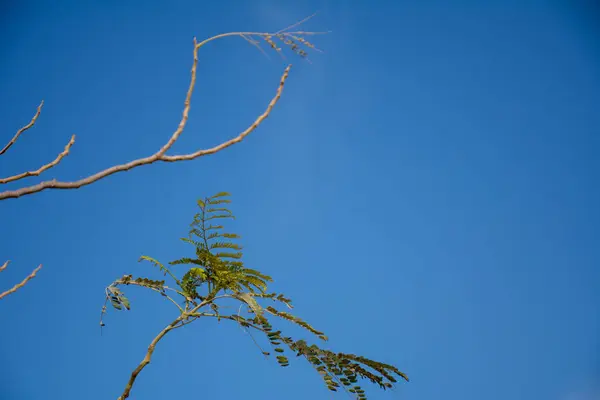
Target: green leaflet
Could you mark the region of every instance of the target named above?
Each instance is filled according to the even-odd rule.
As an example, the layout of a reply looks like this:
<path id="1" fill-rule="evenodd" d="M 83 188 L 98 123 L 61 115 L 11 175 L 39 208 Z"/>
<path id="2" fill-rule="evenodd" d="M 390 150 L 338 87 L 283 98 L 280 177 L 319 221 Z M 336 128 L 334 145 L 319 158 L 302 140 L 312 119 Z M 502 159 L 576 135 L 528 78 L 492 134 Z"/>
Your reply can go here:
<path id="1" fill-rule="evenodd" d="M 223 226 L 221 225 L 209 225 L 208 227 L 204 228 L 205 231 L 214 230 L 223 229 Z"/>
<path id="2" fill-rule="evenodd" d="M 233 215 L 229 214 L 219 214 L 215 215 L 211 215 L 207 217 L 204 218 L 205 221 L 207 221 L 220 218 L 231 218 L 235 219 L 235 217 Z"/>
<path id="3" fill-rule="evenodd" d="M 190 264 L 203 265 L 200 260 L 189 258 L 183 258 L 169 262 L 170 265 L 185 265 Z"/>
<path id="4" fill-rule="evenodd" d="M 180 240 L 189 244 L 191 244 L 195 246 L 204 246 L 204 244 L 200 242 L 192 240 L 193 239 L 187 238 L 180 238 Z"/>
<path id="5" fill-rule="evenodd" d="M 207 272 L 202 268 L 195 267 L 197 268 L 191 268 L 183 277 L 180 285 L 182 289 L 185 294 L 192 298 L 197 298 L 198 294 L 196 289 L 200 286 L 205 282 L 207 278 Z"/>
<path id="6" fill-rule="evenodd" d="M 231 195 L 227 192 L 220 192 L 210 197 L 205 199 L 205 203 L 208 204 L 213 205 L 224 204 L 228 204 L 232 201 L 223 197 L 228 197 Z"/>
<path id="7" fill-rule="evenodd" d="M 140 262 L 143 260 L 151 262 L 153 264 L 158 267 L 161 271 L 165 271 L 166 269 L 163 264 L 151 257 L 142 255 L 139 259 L 138 262 Z"/>
<path id="8" fill-rule="evenodd" d="M 205 214 L 206 213 L 223 212 L 229 215 L 232 215 L 231 211 L 229 209 L 221 207 L 216 207 L 218 208 L 209 208 L 205 210 Z"/>
<path id="9" fill-rule="evenodd" d="M 217 200 L 210 200 L 210 202 L 206 204 L 216 205 L 221 204 L 228 204 L 232 202 L 228 199 L 219 199 Z"/>
<path id="10" fill-rule="evenodd" d="M 120 297 L 121 303 L 127 310 L 130 310 L 130 303 L 128 299 L 124 296 L 123 296 Z"/>
<path id="11" fill-rule="evenodd" d="M 208 198 L 210 200 L 212 200 L 216 198 L 223 197 L 228 197 L 232 195 L 228 192 L 218 192 L 218 193 Z"/>
<path id="12" fill-rule="evenodd" d="M 242 248 L 241 246 L 235 243 L 227 242 L 214 242 L 209 245 L 209 249 L 228 249 L 241 250 Z"/>
<path id="13" fill-rule="evenodd" d="M 130 302 L 121 291 L 117 288 L 113 286 L 110 286 L 106 289 L 110 292 L 109 297 L 111 304 L 115 309 L 120 310 L 124 307 L 128 310 L 130 310 Z"/>
<path id="14" fill-rule="evenodd" d="M 240 238 L 240 236 L 236 234 L 228 233 L 215 232 L 210 234 L 206 237 L 208 241 L 209 240 L 219 237 L 231 239 L 236 239 Z"/>
<path id="15" fill-rule="evenodd" d="M 139 277 L 134 280 L 134 282 L 135 282 L 141 286 L 151 288 L 162 290 L 164 290 L 164 286 L 165 282 L 164 280 L 159 281 L 146 278 Z M 123 282 L 125 281 L 121 280 L 123 284 L 128 284 L 128 282 Z"/>
<path id="16" fill-rule="evenodd" d="M 317 330 L 307 323 L 301 319 L 291 314 L 281 311 L 276 310 L 273 306 L 269 306 L 265 308 L 269 312 L 273 314 L 296 324 L 301 327 L 318 336 L 321 340 L 327 341 L 328 339 L 323 332 Z"/>

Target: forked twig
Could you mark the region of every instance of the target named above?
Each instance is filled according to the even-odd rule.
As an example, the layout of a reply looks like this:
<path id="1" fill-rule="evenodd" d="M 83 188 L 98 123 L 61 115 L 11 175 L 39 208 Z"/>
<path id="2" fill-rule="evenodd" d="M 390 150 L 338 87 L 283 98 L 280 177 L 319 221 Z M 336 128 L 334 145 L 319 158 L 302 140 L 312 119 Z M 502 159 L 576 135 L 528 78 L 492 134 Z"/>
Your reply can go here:
<path id="1" fill-rule="evenodd" d="M 291 67 L 290 64 L 284 71 L 275 95 L 263 113 L 245 130 L 235 137 L 209 149 L 202 149 L 192 153 L 181 155 L 167 155 L 166 153 L 173 145 L 182 133 L 186 126 L 189 114 L 192 94 L 196 83 L 198 56 L 199 49 L 211 41 L 227 37 L 238 36 L 243 38 L 257 47 L 259 43 L 251 38 L 260 36 L 271 43 L 270 37 L 276 35 L 289 37 L 297 39 L 299 35 L 314 34 L 318 32 L 290 32 L 286 31 L 275 34 L 260 32 L 231 32 L 214 36 L 198 43 L 194 37 L 193 59 L 190 82 L 185 99 L 182 117 L 177 128 L 167 142 L 155 153 L 149 156 L 111 167 L 80 180 L 69 182 L 59 181 L 55 179 L 44 181 L 34 185 L 0 193 L 0 200 L 19 197 L 39 192 L 48 189 L 76 189 L 88 185 L 113 174 L 129 170 L 144 165 L 151 164 L 158 161 L 163 162 L 173 162 L 190 160 L 215 153 L 241 141 L 258 127 L 269 115 L 271 111 L 280 98 Z M 8 178 L 1 179 L 0 183 L 11 182 L 29 176 L 38 175 L 60 162 L 63 157 L 67 155 L 74 139 L 72 138 L 65 150 L 52 162 L 35 171 L 22 173 Z M 291 49 L 304 58 L 307 52 L 300 50 L 295 43 Z M 40 107 L 30 124 L 20 130 L 18 134 L 32 126 L 39 114 Z M 16 141 L 17 134 L 12 142 Z M 281 49 L 277 49 L 279 53 Z"/>
<path id="2" fill-rule="evenodd" d="M 4 184 L 24 178 L 32 176 L 39 176 L 43 172 L 57 165 L 64 157 L 68 155 L 71 147 L 75 141 L 75 135 L 73 135 L 70 140 L 67 144 L 64 149 L 53 161 L 49 163 L 44 165 L 38 169 L 34 171 L 30 171 L 24 172 L 20 174 L 5 178 L 0 178 L 0 184 Z"/>

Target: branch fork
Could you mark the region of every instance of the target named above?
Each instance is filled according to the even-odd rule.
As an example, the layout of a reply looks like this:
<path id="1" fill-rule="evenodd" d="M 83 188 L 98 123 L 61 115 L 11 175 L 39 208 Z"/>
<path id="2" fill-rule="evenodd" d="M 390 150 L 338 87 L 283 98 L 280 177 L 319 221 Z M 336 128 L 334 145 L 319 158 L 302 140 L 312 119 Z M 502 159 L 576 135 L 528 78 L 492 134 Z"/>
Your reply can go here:
<path id="1" fill-rule="evenodd" d="M 275 95 L 268 104 L 264 112 L 258 116 L 250 126 L 236 136 L 220 144 L 208 149 L 201 149 L 191 153 L 179 155 L 168 155 L 167 153 L 183 132 L 187 124 L 191 105 L 191 100 L 197 77 L 198 51 L 208 43 L 221 38 L 237 36 L 243 38 L 260 49 L 259 43 L 251 38 L 261 38 L 282 55 L 281 49 L 274 44 L 273 37 L 277 38 L 301 57 L 306 58 L 307 53 L 299 45 L 318 50 L 314 45 L 303 38 L 302 36 L 326 32 L 307 32 L 301 31 L 291 32 L 284 30 L 276 33 L 254 32 L 233 32 L 217 35 L 198 43 L 194 37 L 193 58 L 190 83 L 186 95 L 181 119 L 176 129 L 166 143 L 154 154 L 122 164 L 113 166 L 82 179 L 70 182 L 53 179 L 19 189 L 0 192 L 0 200 L 20 197 L 40 192 L 49 189 L 76 189 L 93 183 L 114 174 L 157 162 L 172 162 L 187 161 L 216 153 L 241 141 L 258 127 L 270 114 L 273 108 L 279 100 L 292 65 L 286 67 L 280 79 Z M 0 178 L 0 185 L 33 176 L 37 176 L 60 163 L 69 153 L 71 148 L 75 141 L 74 134 L 61 153 L 52 161 L 33 171 L 29 171 L 5 178 Z M 34 126 L 41 113 L 43 100 L 31 121 L 19 130 L 4 148 L 0 151 L 0 155 L 6 153 L 14 144 L 22 133 Z"/>

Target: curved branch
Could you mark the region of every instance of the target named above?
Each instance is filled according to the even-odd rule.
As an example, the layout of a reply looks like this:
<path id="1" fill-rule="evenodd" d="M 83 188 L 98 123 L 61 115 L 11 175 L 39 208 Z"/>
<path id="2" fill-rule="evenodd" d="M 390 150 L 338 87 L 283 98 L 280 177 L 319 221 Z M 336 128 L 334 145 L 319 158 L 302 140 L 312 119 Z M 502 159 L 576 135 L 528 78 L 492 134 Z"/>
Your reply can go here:
<path id="1" fill-rule="evenodd" d="M 49 163 L 44 165 L 37 170 L 33 171 L 29 171 L 13 176 L 6 178 L 0 179 L 0 184 L 4 184 L 24 178 L 32 176 L 39 176 L 43 172 L 57 165 L 64 157 L 68 155 L 71 147 L 75 141 L 75 135 L 73 135 L 70 140 L 67 144 L 64 149 L 53 161 Z"/>
<path id="2" fill-rule="evenodd" d="M 281 96 L 285 82 L 291 68 L 290 64 L 285 70 L 281 78 L 280 83 L 275 96 L 271 101 L 264 113 L 259 116 L 247 129 L 234 138 L 209 149 L 201 150 L 194 153 L 183 155 L 166 156 L 161 157 L 161 161 L 171 162 L 191 160 L 199 157 L 216 153 L 241 141 L 259 126 L 269 115 L 271 111 Z"/>
<path id="3" fill-rule="evenodd" d="M 149 346 L 146 354 L 144 358 L 132 373 L 122 394 L 117 400 L 124 400 L 128 398 L 137 377 L 141 372 L 151 361 L 152 355 L 158 342 L 170 331 L 180 326 L 179 324 L 191 316 L 196 317 L 195 313 L 204 306 L 212 302 L 212 300 L 205 300 L 192 309 L 190 312 L 184 312 L 177 318 L 164 328 L 152 341 Z"/>
<path id="4" fill-rule="evenodd" d="M 77 181 L 65 182 L 54 179 L 19 189 L 0 193 L 0 200 L 11 198 L 16 198 L 50 189 L 76 189 L 90 184 L 116 173 L 126 171 L 144 165 L 151 164 L 158 161 L 169 162 L 192 160 L 199 157 L 215 153 L 241 141 L 258 127 L 268 116 L 280 97 L 291 67 L 291 64 L 286 68 L 281 78 L 276 94 L 269 104 L 265 112 L 258 117 L 247 129 L 234 138 L 212 148 L 198 151 L 189 154 L 170 156 L 165 154 L 172 146 L 184 130 L 188 119 L 192 96 L 196 81 L 198 57 L 198 51 L 201 47 L 214 40 L 231 36 L 249 36 L 253 35 L 266 37 L 270 34 L 257 32 L 232 32 L 214 36 L 199 43 L 194 39 L 193 64 L 192 64 L 190 84 L 186 96 L 181 120 L 177 128 L 168 141 L 155 153 L 149 156 L 111 167 L 92 175 Z M 301 32 L 289 32 L 288 34 L 297 34 Z"/>
<path id="5" fill-rule="evenodd" d="M 176 319 L 170 324 L 166 327 L 153 339 L 148 348 L 148 350 L 144 358 L 132 373 L 128 382 L 124 390 L 122 395 L 117 400 L 123 400 L 128 398 L 133 385 L 136 379 L 139 374 L 145 367 L 145 366 L 151 362 L 151 358 L 155 348 L 159 341 L 182 320 L 182 315 Z"/>
<path id="6" fill-rule="evenodd" d="M 22 281 L 14 286 L 10 289 L 2 293 L 0 293 L 0 299 L 1 299 L 15 292 L 27 284 L 27 282 L 35 277 L 37 273 L 42 267 L 42 265 L 39 265 L 33 272 Z M 0 271 L 4 270 L 7 266 L 8 265 L 8 261 L 7 261 L 0 267 Z"/>
<path id="7" fill-rule="evenodd" d="M 42 108 L 44 103 L 44 101 L 42 100 L 35 114 L 29 123 L 18 130 L 14 136 L 0 151 L 0 155 L 4 154 L 16 141 L 21 134 L 25 131 L 29 129 L 34 125 L 38 118 L 41 113 Z"/>

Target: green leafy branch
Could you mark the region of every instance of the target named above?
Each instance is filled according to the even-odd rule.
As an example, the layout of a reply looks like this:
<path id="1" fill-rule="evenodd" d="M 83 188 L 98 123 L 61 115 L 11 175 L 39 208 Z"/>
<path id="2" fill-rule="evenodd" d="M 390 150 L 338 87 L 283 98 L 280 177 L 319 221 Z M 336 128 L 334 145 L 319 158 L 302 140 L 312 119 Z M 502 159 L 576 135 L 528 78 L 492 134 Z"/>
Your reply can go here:
<path id="1" fill-rule="evenodd" d="M 296 340 L 273 328 L 269 318 L 276 317 L 296 325 L 325 342 L 329 340 L 325 334 L 302 319 L 286 311 L 281 311 L 270 305 L 263 307 L 259 301 L 269 300 L 283 305 L 289 309 L 293 309 L 292 302 L 286 295 L 266 292 L 272 277 L 244 265 L 242 247 L 236 241 L 241 238 L 237 234 L 226 232 L 223 225 L 216 225 L 210 221 L 222 221 L 235 218 L 227 207 L 230 202 L 229 193 L 223 192 L 197 201 L 199 211 L 195 214 L 187 237 L 180 239 L 194 248 L 194 255 L 180 258 L 168 263 L 169 268 L 150 256 L 142 256 L 140 260 L 149 261 L 167 279 L 172 280 L 174 286 L 167 286 L 165 280 L 156 280 L 125 275 L 106 287 L 106 298 L 101 315 L 105 315 L 108 302 L 116 310 L 131 310 L 131 305 L 121 288 L 125 286 L 137 286 L 152 290 L 175 304 L 180 315 L 159 333 L 151 344 L 145 357 L 133 372 L 120 400 L 128 397 L 137 376 L 150 361 L 155 345 L 171 330 L 182 327 L 204 317 L 235 321 L 249 333 L 261 352 L 268 357 L 272 352 L 264 351 L 250 331 L 259 331 L 270 345 L 277 361 L 283 367 L 289 366 L 289 354 L 304 357 L 320 375 L 329 390 L 337 391 L 341 388 L 358 399 L 367 399 L 364 391 L 358 383 L 359 379 L 366 379 L 385 389 L 392 388 L 397 381 L 396 376 L 408 381 L 407 376 L 393 366 L 352 354 L 336 353 L 314 344 L 309 345 L 305 340 Z M 220 301 L 224 299 L 236 300 L 242 304 L 237 314 L 221 313 Z M 176 270 L 182 266 L 188 266 L 188 270 L 180 274 Z"/>

